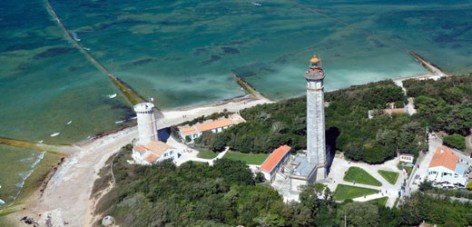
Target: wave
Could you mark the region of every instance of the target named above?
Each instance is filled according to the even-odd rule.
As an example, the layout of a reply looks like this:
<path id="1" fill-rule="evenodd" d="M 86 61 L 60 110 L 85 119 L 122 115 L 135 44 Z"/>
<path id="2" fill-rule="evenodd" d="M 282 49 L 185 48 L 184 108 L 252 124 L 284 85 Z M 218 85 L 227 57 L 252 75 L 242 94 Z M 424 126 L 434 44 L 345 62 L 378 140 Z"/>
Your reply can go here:
<path id="1" fill-rule="evenodd" d="M 15 186 L 21 189 L 16 193 L 16 194 L 13 198 L 14 201 L 19 195 L 21 191 L 21 190 L 24 186 L 25 182 L 31 175 L 35 170 L 38 165 L 44 157 L 44 156 L 46 152 L 41 152 L 36 158 L 36 159 L 30 166 L 29 170 L 18 174 L 21 178 L 21 181 L 16 184 Z"/>

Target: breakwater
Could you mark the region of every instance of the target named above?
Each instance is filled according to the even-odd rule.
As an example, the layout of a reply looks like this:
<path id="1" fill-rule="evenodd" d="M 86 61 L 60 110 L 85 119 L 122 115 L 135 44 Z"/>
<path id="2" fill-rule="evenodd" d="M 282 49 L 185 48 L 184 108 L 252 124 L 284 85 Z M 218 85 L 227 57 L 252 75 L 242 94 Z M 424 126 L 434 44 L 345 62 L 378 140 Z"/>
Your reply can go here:
<path id="1" fill-rule="evenodd" d="M 238 76 L 233 72 L 232 75 L 233 78 L 240 87 L 246 91 L 252 98 L 262 100 L 269 100 L 260 93 L 252 86 L 246 81 L 242 78 Z"/>
<path id="2" fill-rule="evenodd" d="M 112 73 L 102 64 L 90 53 L 81 45 L 79 44 L 77 40 L 72 37 L 71 34 L 62 22 L 56 13 L 54 9 L 50 3 L 49 0 L 45 0 L 45 5 L 47 10 L 50 15 L 57 23 L 60 28 L 64 34 L 65 38 L 77 49 L 83 54 L 86 59 L 100 71 L 106 75 L 112 82 L 114 86 L 118 88 L 126 99 L 130 104 L 134 105 L 138 103 L 143 102 L 143 98 L 129 86 Z"/>
<path id="3" fill-rule="evenodd" d="M 443 77 L 450 76 L 447 74 L 441 69 L 437 66 L 429 62 L 424 58 L 415 52 L 413 51 L 409 51 L 410 55 L 426 69 L 435 75 L 439 77 Z"/>

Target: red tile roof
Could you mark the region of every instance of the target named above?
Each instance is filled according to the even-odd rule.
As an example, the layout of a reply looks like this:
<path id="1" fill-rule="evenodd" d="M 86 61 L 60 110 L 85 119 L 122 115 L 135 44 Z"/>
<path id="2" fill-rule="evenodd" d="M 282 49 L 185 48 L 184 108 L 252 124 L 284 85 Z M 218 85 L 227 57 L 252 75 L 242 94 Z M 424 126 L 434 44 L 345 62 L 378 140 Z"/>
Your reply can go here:
<path id="1" fill-rule="evenodd" d="M 138 152 L 145 161 L 149 163 L 153 163 L 168 150 L 173 148 L 172 147 L 160 141 L 151 141 L 147 144 L 143 145 L 135 145 L 133 148 L 134 151 Z"/>
<path id="2" fill-rule="evenodd" d="M 430 163 L 429 168 L 440 166 L 442 166 L 451 170 L 451 171 L 455 171 L 457 164 L 459 160 L 458 156 L 449 148 L 445 146 L 441 146 L 436 149 L 435 153 L 431 162 Z"/>
<path id="3" fill-rule="evenodd" d="M 232 125 L 232 121 L 229 119 L 225 118 L 221 118 L 213 121 L 206 122 L 199 124 L 196 125 L 196 128 L 201 132 L 208 131 L 214 129 L 221 128 L 227 126 Z"/>
<path id="4" fill-rule="evenodd" d="M 289 152 L 291 149 L 291 147 L 287 145 L 283 145 L 273 151 L 263 163 L 261 166 L 261 170 L 265 171 L 269 173 L 278 165 Z"/>
<path id="5" fill-rule="evenodd" d="M 394 109 L 385 109 L 382 111 L 386 114 L 401 114 L 406 112 L 404 108 L 396 108 Z"/>
<path id="6" fill-rule="evenodd" d="M 167 144 L 160 141 L 150 141 L 146 146 L 145 144 L 145 148 L 149 151 L 157 155 L 161 155 L 167 151 L 168 149 L 172 148 L 171 146 L 167 145 Z"/>
<path id="7" fill-rule="evenodd" d="M 139 153 L 142 154 L 146 151 L 146 148 L 144 146 L 140 145 L 137 145 L 133 147 L 133 151 L 134 150 Z"/>
<path id="8" fill-rule="evenodd" d="M 149 163 L 153 163 L 157 161 L 156 160 L 160 157 L 159 156 L 151 153 L 145 157 L 144 160 Z"/>
<path id="9" fill-rule="evenodd" d="M 233 115 L 228 116 L 228 118 L 222 117 L 215 120 L 210 120 L 190 126 L 187 125 L 178 127 L 180 132 L 185 135 L 192 135 L 201 132 L 209 131 L 214 129 L 221 128 L 241 123 L 245 121 L 240 115 L 236 114 L 231 114 Z"/>
<path id="10" fill-rule="evenodd" d="M 192 135 L 197 133 L 197 131 L 194 127 L 190 126 L 179 126 L 178 128 L 180 132 L 184 134 L 185 135 Z"/>

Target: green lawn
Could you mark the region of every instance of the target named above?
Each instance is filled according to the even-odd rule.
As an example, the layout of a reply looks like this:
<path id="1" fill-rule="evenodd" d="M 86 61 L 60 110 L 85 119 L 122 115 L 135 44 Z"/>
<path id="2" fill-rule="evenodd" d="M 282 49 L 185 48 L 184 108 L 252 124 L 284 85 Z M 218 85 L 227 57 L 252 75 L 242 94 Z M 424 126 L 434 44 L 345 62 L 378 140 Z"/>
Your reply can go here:
<path id="1" fill-rule="evenodd" d="M 233 160 L 239 160 L 245 162 L 246 164 L 250 164 L 259 165 L 267 158 L 269 154 L 261 154 L 249 153 L 245 153 L 229 151 L 225 154 L 224 158 L 225 158 Z"/>
<path id="2" fill-rule="evenodd" d="M 378 170 L 378 173 L 384 178 L 391 184 L 394 185 L 396 182 L 399 176 L 399 173 L 397 172 L 388 171 L 382 170 Z"/>
<path id="3" fill-rule="evenodd" d="M 336 188 L 334 192 L 334 199 L 338 201 L 343 201 L 347 199 L 352 199 L 366 195 L 374 194 L 380 192 L 377 190 L 372 189 L 353 186 L 339 184 Z"/>
<path id="4" fill-rule="evenodd" d="M 411 174 L 413 167 L 409 166 L 406 166 L 404 167 L 406 171 L 408 174 L 409 176 Z"/>
<path id="5" fill-rule="evenodd" d="M 207 159 L 211 159 L 215 158 L 218 154 L 218 153 L 208 150 L 204 149 L 200 149 L 198 154 L 197 157 L 200 158 Z"/>
<path id="6" fill-rule="evenodd" d="M 353 182 L 370 185 L 377 186 L 382 186 L 382 183 L 380 182 L 367 172 L 361 168 L 357 167 L 350 167 L 347 172 L 344 176 L 344 180 L 349 182 Z"/>
<path id="7" fill-rule="evenodd" d="M 377 204 L 381 206 L 386 206 L 387 200 L 388 202 L 388 197 L 383 197 L 369 201 L 370 202 L 374 204 Z"/>
<path id="8" fill-rule="evenodd" d="M 414 166 L 407 165 L 400 163 L 396 166 L 400 169 L 399 170 L 403 171 L 401 170 L 405 169 L 408 175 L 410 175 L 412 171 L 413 167 Z"/>

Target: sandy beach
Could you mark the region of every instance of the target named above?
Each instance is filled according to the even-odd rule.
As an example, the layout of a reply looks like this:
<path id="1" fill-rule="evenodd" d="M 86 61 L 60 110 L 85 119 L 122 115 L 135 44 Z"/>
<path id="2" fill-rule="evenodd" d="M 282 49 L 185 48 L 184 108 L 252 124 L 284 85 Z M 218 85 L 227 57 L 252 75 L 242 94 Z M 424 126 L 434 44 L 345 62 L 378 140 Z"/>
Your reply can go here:
<path id="1" fill-rule="evenodd" d="M 22 204 L 23 209 L 7 216 L 8 220 L 20 226 L 29 226 L 19 220 L 26 216 L 39 224 L 39 226 L 48 226 L 47 222 L 55 226 L 91 226 L 95 219 L 93 214 L 95 203 L 95 199 L 91 198 L 92 187 L 106 161 L 124 146 L 132 142 L 138 136 L 137 127 L 131 127 L 104 136 L 93 140 L 79 142 L 71 147 L 74 147 L 69 156 L 48 180 L 47 184 L 42 193 L 36 192 Z M 232 112 L 236 112 L 243 109 L 266 103 L 272 102 L 266 99 L 260 100 L 256 100 L 248 98 L 238 98 L 238 99 L 216 104 L 188 109 L 167 111 L 162 111 L 163 117 L 158 121 L 161 128 L 182 123 L 193 119 L 203 115 L 208 115 L 225 110 Z"/>

